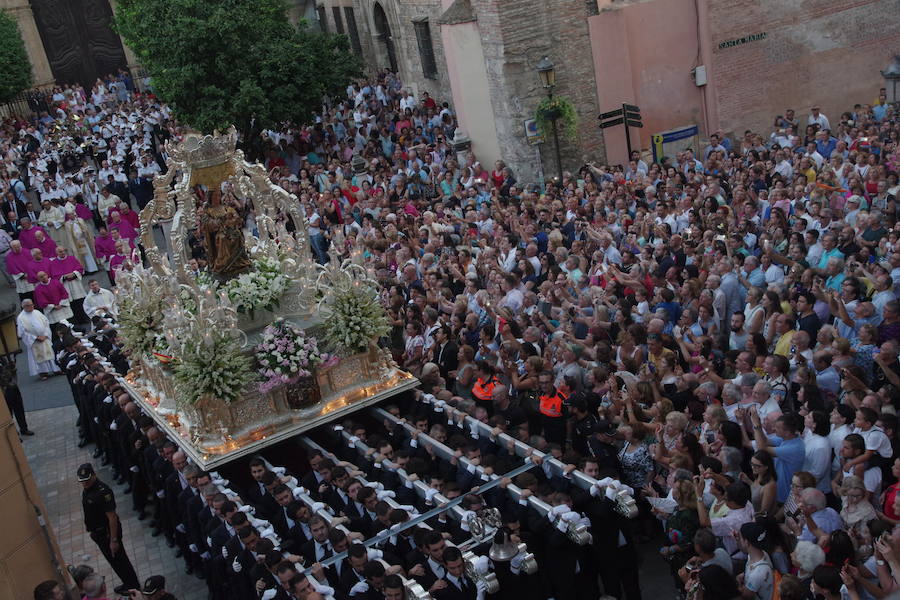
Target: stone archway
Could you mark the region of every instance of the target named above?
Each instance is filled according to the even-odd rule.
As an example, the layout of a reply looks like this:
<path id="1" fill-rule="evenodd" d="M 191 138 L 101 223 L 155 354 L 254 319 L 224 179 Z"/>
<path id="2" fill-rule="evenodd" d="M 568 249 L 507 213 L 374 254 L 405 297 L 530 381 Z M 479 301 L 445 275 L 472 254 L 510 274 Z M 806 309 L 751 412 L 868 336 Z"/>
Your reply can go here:
<path id="1" fill-rule="evenodd" d="M 383 8 L 379 2 L 374 2 L 373 15 L 376 32 L 376 37 L 379 41 L 384 51 L 387 55 L 389 65 L 391 70 L 396 73 L 399 70 L 395 48 L 388 18 Z"/>

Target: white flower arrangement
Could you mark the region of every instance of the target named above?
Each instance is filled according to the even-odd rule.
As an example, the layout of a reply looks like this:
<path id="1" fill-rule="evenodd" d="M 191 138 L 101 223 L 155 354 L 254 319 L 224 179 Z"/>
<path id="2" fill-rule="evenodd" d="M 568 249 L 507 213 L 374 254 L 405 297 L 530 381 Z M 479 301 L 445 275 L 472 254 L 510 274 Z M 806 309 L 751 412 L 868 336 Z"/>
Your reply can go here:
<path id="1" fill-rule="evenodd" d="M 120 300 L 120 310 L 118 320 L 118 331 L 126 347 L 135 355 L 149 357 L 158 346 L 162 328 L 162 316 L 161 307 L 157 304 L 153 306 L 141 306 L 131 298 L 127 296 Z"/>
<path id="2" fill-rule="evenodd" d="M 376 299 L 371 289 L 366 286 L 359 286 L 340 292 L 334 297 L 330 305 L 331 313 L 324 323 L 323 328 L 325 337 L 332 347 L 341 349 L 348 354 L 355 354 L 367 350 L 370 344 L 379 337 L 387 334 L 390 330 L 389 322 L 385 311 Z"/>
<path id="3" fill-rule="evenodd" d="M 290 280 L 282 272 L 281 266 L 278 261 L 264 257 L 253 260 L 253 269 L 227 281 L 222 287 L 239 312 L 251 314 L 257 310 L 263 309 L 272 311 L 279 305 L 279 300 L 290 284 Z"/>
<path id="4" fill-rule="evenodd" d="M 278 319 L 264 330 L 262 341 L 255 348 L 259 374 L 266 380 L 260 385 L 260 392 L 265 393 L 279 386 L 298 382 L 301 378 L 310 377 L 316 367 L 329 357 L 320 352 L 316 338 L 308 335 L 303 331 L 286 322 L 282 319 Z"/>
<path id="5" fill-rule="evenodd" d="M 229 403 L 239 398 L 243 389 L 257 378 L 250 357 L 242 352 L 239 342 L 225 332 L 213 331 L 196 343 L 185 345 L 183 354 L 175 365 L 174 370 L 175 384 L 179 399 L 191 404 L 195 403 L 205 395 Z"/>

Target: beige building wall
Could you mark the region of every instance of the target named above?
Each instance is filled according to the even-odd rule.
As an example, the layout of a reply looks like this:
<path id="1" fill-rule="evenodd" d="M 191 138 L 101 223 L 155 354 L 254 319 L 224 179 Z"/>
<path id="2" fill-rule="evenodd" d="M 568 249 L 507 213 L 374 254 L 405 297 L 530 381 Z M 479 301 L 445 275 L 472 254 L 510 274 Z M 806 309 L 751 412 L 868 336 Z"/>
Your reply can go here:
<path id="1" fill-rule="evenodd" d="M 52 84 L 54 80 L 41 38 L 36 26 L 31 8 L 28 0 L 0 0 L 0 8 L 10 13 L 17 20 L 32 68 L 34 87 Z"/>
<path id="2" fill-rule="evenodd" d="M 33 587 L 45 580 L 66 578 L 65 585 L 69 584 L 63 567 L 59 573 L 53 564 L 64 566 L 55 537 L 46 516 L 39 520 L 38 513 L 45 515 L 46 509 L 40 496 L 17 432 L 5 401 L 0 400 L 0 505 L 3 509 L 3 532 L 0 536 L 0 598 L 13 600 L 32 598 Z"/>
<path id="3" fill-rule="evenodd" d="M 481 35 L 475 21 L 450 25 L 442 25 L 441 30 L 449 80 L 452 89 L 455 106 L 460 126 L 472 141 L 472 150 L 488 171 L 493 168 L 493 162 L 502 158 L 494 115 L 491 105 L 487 71 L 485 66 Z"/>

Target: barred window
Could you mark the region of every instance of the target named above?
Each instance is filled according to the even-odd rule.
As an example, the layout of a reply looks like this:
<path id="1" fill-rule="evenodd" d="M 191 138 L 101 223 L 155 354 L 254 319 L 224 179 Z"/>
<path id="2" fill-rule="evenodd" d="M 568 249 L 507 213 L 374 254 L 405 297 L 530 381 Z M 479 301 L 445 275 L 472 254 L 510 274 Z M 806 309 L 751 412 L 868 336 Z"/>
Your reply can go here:
<path id="1" fill-rule="evenodd" d="M 340 7 L 334 6 L 332 9 L 335 26 L 337 33 L 342 34 L 344 33 L 344 26 L 342 17 Z"/>
<path id="2" fill-rule="evenodd" d="M 318 20 L 322 31 L 326 33 L 328 32 L 328 28 L 325 7 L 320 5 L 316 8 Z"/>
<path id="3" fill-rule="evenodd" d="M 362 49 L 358 30 L 355 18 L 354 7 L 344 7 L 344 11 L 347 28 L 353 50 L 358 55 L 362 55 Z"/>
<path id="4" fill-rule="evenodd" d="M 434 52 L 429 21 L 426 19 L 413 22 L 423 71 L 423 77 L 431 79 L 437 79 L 437 67 Z"/>

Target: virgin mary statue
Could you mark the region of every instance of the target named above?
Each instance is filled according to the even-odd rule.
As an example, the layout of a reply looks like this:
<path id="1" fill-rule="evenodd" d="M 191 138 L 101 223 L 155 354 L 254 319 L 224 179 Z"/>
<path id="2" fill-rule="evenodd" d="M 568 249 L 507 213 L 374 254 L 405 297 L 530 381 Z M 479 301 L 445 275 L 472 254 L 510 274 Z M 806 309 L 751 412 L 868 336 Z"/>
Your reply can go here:
<path id="1" fill-rule="evenodd" d="M 227 280 L 249 269 L 251 265 L 244 243 L 242 228 L 243 221 L 235 209 L 222 202 L 221 191 L 212 190 L 200 218 L 200 230 L 207 256 L 209 270 L 221 279 Z"/>

